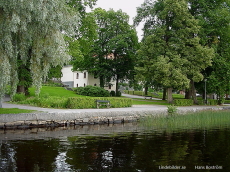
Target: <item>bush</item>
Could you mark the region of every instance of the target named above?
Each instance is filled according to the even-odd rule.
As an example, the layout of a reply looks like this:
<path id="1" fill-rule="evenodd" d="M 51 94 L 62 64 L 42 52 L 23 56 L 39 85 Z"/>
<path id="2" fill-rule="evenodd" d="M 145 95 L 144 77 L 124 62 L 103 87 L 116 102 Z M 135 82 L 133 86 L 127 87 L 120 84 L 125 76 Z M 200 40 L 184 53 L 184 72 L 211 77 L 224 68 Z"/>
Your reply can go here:
<path id="1" fill-rule="evenodd" d="M 134 95 L 144 96 L 144 92 L 142 91 L 134 91 Z"/>
<path id="2" fill-rule="evenodd" d="M 174 101 L 174 105 L 177 106 L 192 106 L 193 104 L 193 100 L 191 99 L 175 99 Z"/>
<path id="3" fill-rule="evenodd" d="M 88 85 L 89 86 L 83 87 L 79 87 L 74 90 L 77 94 L 86 96 L 97 97 L 109 97 L 110 95 L 110 93 L 106 90 L 100 87 Z"/>
<path id="4" fill-rule="evenodd" d="M 50 97 L 31 97 L 23 101 L 20 101 L 20 103 L 25 104 L 27 104 L 40 107 L 49 108 L 66 108 L 67 106 L 67 98 L 63 98 L 52 96 Z"/>
<path id="5" fill-rule="evenodd" d="M 218 105 L 219 101 L 214 99 L 208 99 L 207 101 L 207 105 Z M 203 98 L 202 100 L 198 100 L 198 105 L 205 105 L 205 101 Z"/>
<path id="6" fill-rule="evenodd" d="M 73 98 L 68 98 L 67 103 L 67 108 L 74 109 L 82 109 L 93 108 L 97 108 L 96 105 L 96 100 L 106 100 L 110 101 L 111 107 L 113 108 L 130 107 L 132 106 L 132 99 L 120 98 L 112 98 L 106 97 L 108 98 L 102 97 L 87 97 L 83 98 L 77 97 L 71 97 Z"/>
<path id="7" fill-rule="evenodd" d="M 12 99 L 12 101 L 17 102 L 26 100 L 26 97 L 24 93 L 18 93 L 14 95 Z"/>
<path id="8" fill-rule="evenodd" d="M 116 91 L 116 96 L 119 97 L 121 97 L 121 92 L 119 90 L 117 93 Z"/>
<path id="9" fill-rule="evenodd" d="M 31 97 L 25 100 L 19 102 L 22 104 L 27 104 L 40 107 L 49 108 L 60 108 L 64 109 L 66 108 L 75 109 L 79 109 L 96 108 L 96 100 L 109 100 L 112 108 L 131 107 L 132 105 L 132 99 L 124 98 L 120 98 L 100 97 L 77 97 L 63 98 L 52 96 L 51 96 L 47 98 L 41 97 Z"/>
<path id="10" fill-rule="evenodd" d="M 168 115 L 172 115 L 176 114 L 177 110 L 177 107 L 173 105 L 171 105 L 167 106 L 168 110 L 167 108 L 168 114 Z"/>
<path id="11" fill-rule="evenodd" d="M 203 99 L 201 100 L 197 100 L 199 106 L 200 105 L 205 105 L 205 100 Z"/>
<path id="12" fill-rule="evenodd" d="M 219 101 L 214 99 L 208 99 L 208 100 L 207 104 L 210 105 L 218 105 Z"/>
<path id="13" fill-rule="evenodd" d="M 115 97 L 116 94 L 115 91 L 112 90 L 110 93 L 110 96 Z"/>

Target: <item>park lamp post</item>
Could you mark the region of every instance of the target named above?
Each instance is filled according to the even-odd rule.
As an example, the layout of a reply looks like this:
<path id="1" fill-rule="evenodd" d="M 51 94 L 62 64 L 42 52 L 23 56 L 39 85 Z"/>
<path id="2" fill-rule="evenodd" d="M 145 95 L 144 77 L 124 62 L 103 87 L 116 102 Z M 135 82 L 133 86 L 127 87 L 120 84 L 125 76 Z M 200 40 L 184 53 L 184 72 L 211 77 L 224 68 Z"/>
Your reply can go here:
<path id="1" fill-rule="evenodd" d="M 206 85 L 207 79 L 204 79 L 205 87 L 205 104 L 207 104 L 207 100 L 206 89 Z"/>

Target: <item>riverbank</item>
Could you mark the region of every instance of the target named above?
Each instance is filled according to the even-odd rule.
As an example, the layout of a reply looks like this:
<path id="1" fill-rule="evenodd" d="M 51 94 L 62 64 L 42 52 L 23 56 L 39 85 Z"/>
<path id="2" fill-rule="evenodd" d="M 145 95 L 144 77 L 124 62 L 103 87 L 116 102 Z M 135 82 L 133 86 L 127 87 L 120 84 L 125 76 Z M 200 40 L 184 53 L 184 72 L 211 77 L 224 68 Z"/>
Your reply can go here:
<path id="1" fill-rule="evenodd" d="M 3 108 L 14 108 L 35 110 L 39 111 L 35 113 L 17 114 L 0 114 L 0 129 L 21 129 L 41 127 L 56 127 L 67 126 L 84 125 L 107 124 L 125 123 L 127 122 L 136 121 L 140 118 L 147 115 L 167 115 L 167 106 L 159 105 L 135 105 L 131 107 L 127 108 L 120 108 L 98 109 L 60 109 L 42 108 L 24 105 L 11 104 L 4 102 L 3 104 Z M 178 113 L 182 114 L 190 112 L 195 112 L 203 110 L 221 110 L 230 109 L 230 106 L 191 106 L 187 107 L 178 107 Z"/>

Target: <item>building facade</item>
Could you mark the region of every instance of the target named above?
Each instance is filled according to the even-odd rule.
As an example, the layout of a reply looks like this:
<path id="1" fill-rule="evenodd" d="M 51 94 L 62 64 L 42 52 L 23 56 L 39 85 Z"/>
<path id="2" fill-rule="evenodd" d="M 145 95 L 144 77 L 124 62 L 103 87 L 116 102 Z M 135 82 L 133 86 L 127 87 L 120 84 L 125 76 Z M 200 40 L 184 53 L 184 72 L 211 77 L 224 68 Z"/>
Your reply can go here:
<path id="1" fill-rule="evenodd" d="M 100 82 L 99 78 L 95 78 L 94 76 L 90 74 L 86 71 L 72 71 L 72 65 L 67 65 L 62 68 L 62 75 L 61 80 L 62 84 L 69 88 L 84 87 L 88 85 L 96 86 L 100 86 Z M 105 89 L 109 91 L 116 90 L 116 86 L 115 81 L 111 81 L 109 84 L 104 87 Z"/>

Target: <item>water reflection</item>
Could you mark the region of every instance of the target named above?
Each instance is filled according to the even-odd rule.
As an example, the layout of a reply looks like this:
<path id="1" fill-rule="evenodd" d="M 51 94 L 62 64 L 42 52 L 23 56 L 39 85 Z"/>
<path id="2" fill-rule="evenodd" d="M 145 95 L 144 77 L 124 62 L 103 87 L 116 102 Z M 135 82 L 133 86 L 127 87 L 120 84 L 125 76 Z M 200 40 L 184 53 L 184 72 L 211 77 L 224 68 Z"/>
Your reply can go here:
<path id="1" fill-rule="evenodd" d="M 229 140 L 230 132 L 229 128 L 217 128 L 210 130 L 186 130 L 169 133 L 164 131 L 146 131 L 138 125 L 134 125 L 127 128 L 128 132 L 115 132 L 113 126 L 108 126 L 106 134 L 90 135 L 89 134 L 52 137 L 45 137 L 33 139 L 11 139 L 2 139 L 1 143 L 0 160 L 0 171 L 21 171 L 25 172 L 38 171 L 91 171 L 127 171 L 134 172 L 139 171 L 144 172 L 159 171 L 166 167 L 171 168 L 186 168 L 186 171 L 192 171 L 199 167 L 210 167 L 215 166 L 223 169 L 220 171 L 230 171 L 230 142 Z M 127 126 L 118 125 L 114 127 L 126 128 Z M 68 130 L 65 129 L 66 132 L 73 133 L 74 129 Z M 5 133 L 4 138 L 7 138 L 7 133 Z M 176 171 L 185 171 L 181 169 Z M 109 128 L 112 132 L 108 132 Z"/>

